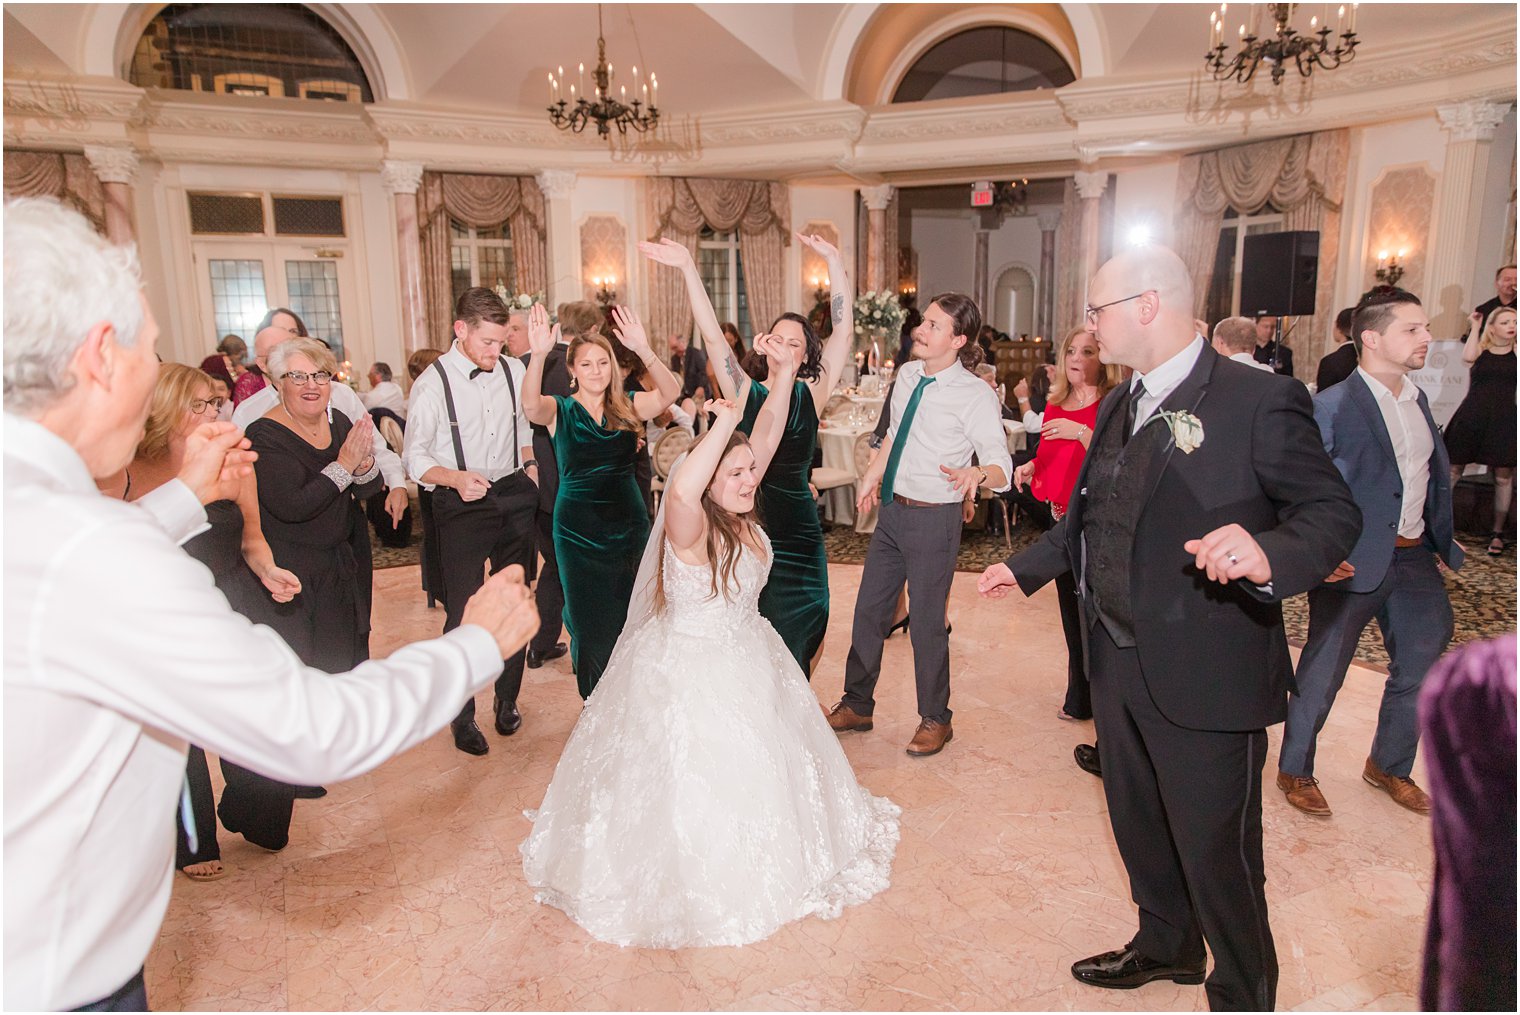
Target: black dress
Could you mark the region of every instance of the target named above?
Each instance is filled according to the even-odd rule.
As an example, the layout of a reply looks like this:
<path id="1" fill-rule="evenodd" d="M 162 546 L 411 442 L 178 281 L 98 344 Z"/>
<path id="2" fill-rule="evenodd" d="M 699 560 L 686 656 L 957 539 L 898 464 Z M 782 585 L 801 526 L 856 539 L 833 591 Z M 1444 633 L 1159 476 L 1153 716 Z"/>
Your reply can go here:
<path id="1" fill-rule="evenodd" d="M 235 611 L 256 623 L 267 623 L 272 600 L 242 556 L 243 515 L 235 501 L 220 500 L 205 507 L 210 528 L 183 544 L 184 550 L 209 569 L 218 588 Z M 191 744 L 187 760 L 187 776 L 199 846 L 193 852 L 182 824 L 176 816 L 177 843 L 176 868 L 220 859 L 213 793 L 205 754 L 200 747 Z M 222 769 L 230 787 L 244 771 L 224 760 Z"/>
<path id="2" fill-rule="evenodd" d="M 366 527 L 359 500 L 379 490 L 379 478 L 341 490 L 322 470 L 333 463 L 353 424 L 339 412 L 333 414 L 330 446 L 318 450 L 288 428 L 267 418 L 254 421 L 245 431 L 259 457 L 255 463 L 263 531 L 277 561 L 300 578 L 303 591 L 287 604 L 273 604 L 271 625 L 307 665 L 332 673 L 345 672 L 368 658 L 370 561 L 354 552 L 350 534 Z"/>
<path id="3" fill-rule="evenodd" d="M 1456 465 L 1481 464 L 1496 467 L 1515 467 L 1517 458 L 1516 393 L 1517 377 L 1517 362 L 1515 353 L 1495 354 L 1485 349 L 1472 365 L 1470 389 L 1445 430 L 1445 442 L 1451 462 Z"/>

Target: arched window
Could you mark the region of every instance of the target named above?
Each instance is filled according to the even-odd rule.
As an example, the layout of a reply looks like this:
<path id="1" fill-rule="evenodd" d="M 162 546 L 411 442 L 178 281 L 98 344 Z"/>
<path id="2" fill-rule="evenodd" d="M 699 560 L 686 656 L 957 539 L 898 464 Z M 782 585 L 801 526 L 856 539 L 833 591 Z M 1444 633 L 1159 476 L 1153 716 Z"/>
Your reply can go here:
<path id="1" fill-rule="evenodd" d="M 168 4 L 153 18 L 138 41 L 128 76 L 132 84 L 144 87 L 338 101 L 373 102 L 371 85 L 354 53 L 336 30 L 314 12 L 301 4 L 200 4 Z"/>
<path id="2" fill-rule="evenodd" d="M 1056 49 L 1035 35 L 1013 28 L 992 26 L 969 29 L 946 38 L 927 50 L 911 67 L 898 85 L 891 101 L 895 103 L 1017 92 L 1060 87 L 1076 80 L 1071 67 Z"/>

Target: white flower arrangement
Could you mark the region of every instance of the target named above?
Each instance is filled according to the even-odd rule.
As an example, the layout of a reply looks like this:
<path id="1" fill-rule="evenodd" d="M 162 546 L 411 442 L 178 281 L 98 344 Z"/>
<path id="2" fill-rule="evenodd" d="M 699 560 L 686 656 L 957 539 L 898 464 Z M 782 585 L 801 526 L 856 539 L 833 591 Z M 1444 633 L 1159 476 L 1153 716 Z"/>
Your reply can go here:
<path id="1" fill-rule="evenodd" d="M 895 335 L 899 333 L 906 313 L 899 302 L 897 294 L 889 291 L 869 291 L 857 297 L 854 308 L 855 333 L 859 335 L 886 334 Z"/>
<path id="2" fill-rule="evenodd" d="M 1158 410 L 1147 422 L 1157 419 L 1164 419 L 1168 424 L 1174 445 L 1185 454 L 1190 454 L 1203 443 L 1205 435 L 1201 421 L 1192 413 L 1185 411 Z"/>
<path id="3" fill-rule="evenodd" d="M 536 304 L 546 303 L 546 296 L 544 292 L 512 294 L 504 285 L 498 284 L 493 290 L 509 310 L 527 310 Z"/>

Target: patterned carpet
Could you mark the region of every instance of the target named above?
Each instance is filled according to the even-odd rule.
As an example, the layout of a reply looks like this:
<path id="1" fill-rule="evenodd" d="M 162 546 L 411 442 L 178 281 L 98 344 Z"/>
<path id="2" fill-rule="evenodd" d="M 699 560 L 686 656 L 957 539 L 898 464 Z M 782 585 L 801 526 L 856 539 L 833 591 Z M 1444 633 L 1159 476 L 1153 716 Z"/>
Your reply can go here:
<path id="1" fill-rule="evenodd" d="M 1460 573 L 1445 575 L 1455 617 L 1453 646 L 1515 630 L 1517 611 L 1517 558 L 1513 543 L 1499 558 L 1489 558 L 1484 551 L 1487 537 L 1459 532 L 1458 539 L 1468 550 L 1467 562 Z M 956 569 L 977 574 L 991 564 L 1005 559 L 1008 552 L 1001 537 L 968 530 L 963 538 Z M 825 541 L 830 563 L 863 564 L 871 537 L 846 527 L 825 527 Z M 379 569 L 418 564 L 422 528 L 417 525 L 411 545 L 400 549 L 385 548 L 374 542 L 374 568 Z M 1302 645 L 1307 635 L 1308 607 L 1306 596 L 1298 596 L 1284 602 L 1285 623 L 1288 637 L 1295 645 Z M 1384 669 L 1389 661 L 1377 625 L 1371 624 L 1362 636 L 1357 656 L 1360 661 Z M 1011 542 L 1015 552 L 1032 542 L 1040 533 L 1034 528 L 1021 522 L 1015 526 Z"/>

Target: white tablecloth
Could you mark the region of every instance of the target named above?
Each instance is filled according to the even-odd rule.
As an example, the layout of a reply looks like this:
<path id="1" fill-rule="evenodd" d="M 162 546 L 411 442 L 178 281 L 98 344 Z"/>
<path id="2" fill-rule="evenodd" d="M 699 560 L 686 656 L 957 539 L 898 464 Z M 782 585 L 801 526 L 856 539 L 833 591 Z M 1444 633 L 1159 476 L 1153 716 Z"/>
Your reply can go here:
<path id="1" fill-rule="evenodd" d="M 860 434 L 869 432 L 875 428 L 873 424 L 828 426 L 819 428 L 819 443 L 822 450 L 823 466 L 827 468 L 841 469 L 859 478 L 854 459 L 854 445 Z M 824 495 L 824 517 L 836 524 L 853 524 L 855 520 L 854 500 L 856 491 L 852 484 L 826 491 Z M 857 529 L 862 532 L 871 529 Z"/>

